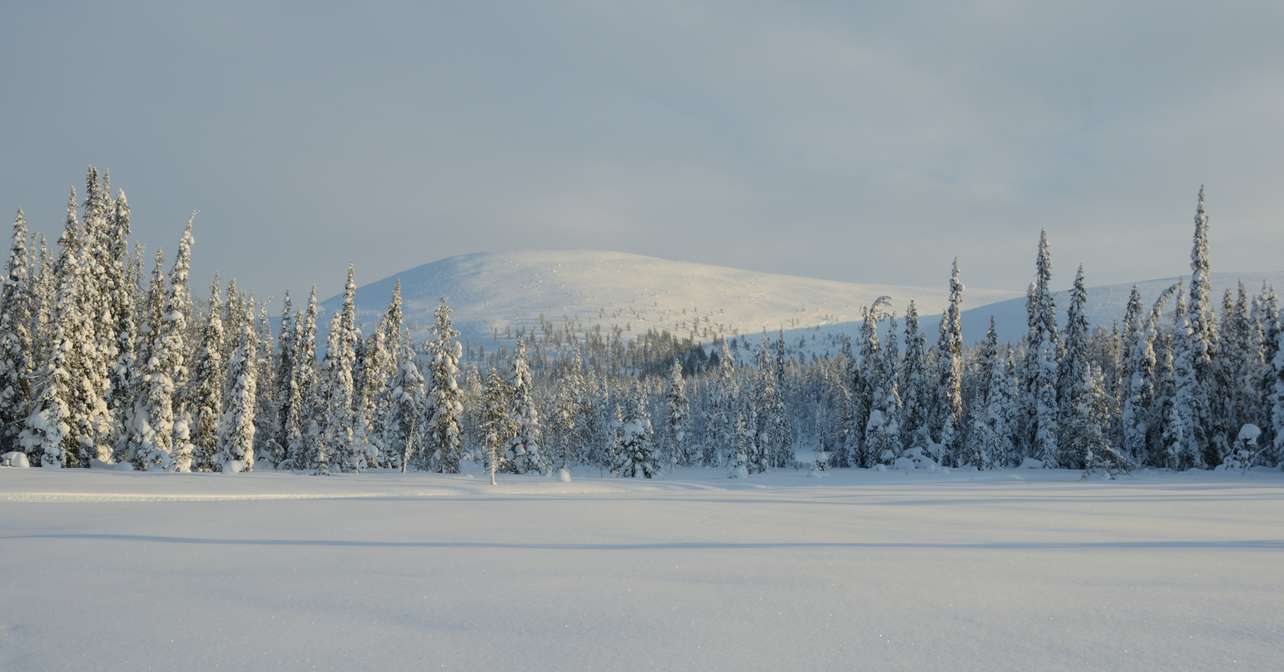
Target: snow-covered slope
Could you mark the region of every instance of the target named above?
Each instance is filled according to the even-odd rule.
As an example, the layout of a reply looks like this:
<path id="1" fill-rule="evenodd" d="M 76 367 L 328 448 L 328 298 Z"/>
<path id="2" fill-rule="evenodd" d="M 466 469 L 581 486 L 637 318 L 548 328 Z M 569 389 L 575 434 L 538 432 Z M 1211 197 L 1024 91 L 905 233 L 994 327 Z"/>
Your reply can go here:
<path id="1" fill-rule="evenodd" d="M 962 322 L 965 336 L 969 342 L 976 342 L 985 334 L 991 316 L 995 317 L 1000 339 L 1014 341 L 1025 335 L 1027 323 L 1025 297 L 1020 297 L 992 303 L 963 311 Z M 1090 326 L 1108 328 L 1114 323 L 1122 321 L 1132 283 L 1088 287 L 1086 311 Z M 1284 289 L 1284 272 L 1269 273 L 1213 273 L 1211 277 L 1212 291 L 1215 305 L 1220 307 L 1223 292 L 1228 289 L 1235 291 L 1238 283 L 1243 282 L 1250 295 L 1260 293 L 1263 283 Z M 1144 308 L 1148 311 L 1154 300 L 1168 287 L 1179 282 L 1184 290 L 1190 281 L 1188 276 L 1156 279 L 1136 283 L 1141 295 Z M 1054 293 L 1059 320 L 1064 322 L 1066 308 L 1069 302 L 1069 290 Z M 1165 314 L 1171 314 L 1172 304 L 1165 309 Z"/>
<path id="2" fill-rule="evenodd" d="M 496 329 L 502 338 L 508 329 L 536 327 L 541 316 L 556 325 L 572 321 L 580 328 L 619 326 L 634 336 L 651 328 L 666 329 L 685 336 L 695 331 L 701 338 L 782 328 L 793 329 L 858 319 L 860 308 L 882 295 L 892 296 L 898 306 L 914 297 L 926 312 L 933 312 L 945 303 L 945 282 L 932 288 L 871 284 L 857 284 L 674 261 L 639 255 L 604 251 L 522 251 L 455 256 L 422 265 L 360 287 L 357 294 L 358 320 L 365 328 L 374 323 L 386 306 L 396 281 L 401 281 L 407 323 L 416 333 L 425 334 L 440 296 L 449 299 L 457 326 L 466 339 L 488 339 Z M 975 304 L 1015 297 L 1015 291 L 969 290 L 969 301 Z M 328 312 L 340 304 L 336 296 L 323 304 Z"/>

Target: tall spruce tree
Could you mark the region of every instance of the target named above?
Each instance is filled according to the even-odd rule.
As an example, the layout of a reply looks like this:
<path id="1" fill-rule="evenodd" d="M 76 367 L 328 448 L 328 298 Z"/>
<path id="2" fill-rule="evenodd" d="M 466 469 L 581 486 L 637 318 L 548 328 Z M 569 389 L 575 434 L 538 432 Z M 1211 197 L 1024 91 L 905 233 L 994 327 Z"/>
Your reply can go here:
<path id="1" fill-rule="evenodd" d="M 1042 460 L 1047 467 L 1055 466 L 1057 450 L 1056 442 L 1059 431 L 1057 424 L 1056 376 L 1057 372 L 1056 359 L 1057 326 L 1054 297 L 1051 289 L 1052 263 L 1050 248 L 1045 231 L 1041 231 L 1035 263 L 1035 279 L 1027 294 L 1028 332 L 1026 338 L 1026 354 L 1022 387 L 1025 410 L 1023 415 L 1025 454 Z M 1045 343 L 1051 347 L 1044 348 Z"/>
<path id="2" fill-rule="evenodd" d="M 505 464 L 514 473 L 544 473 L 548 468 L 542 445 L 543 435 L 532 374 L 527 357 L 527 349 L 524 341 L 519 338 L 513 360 L 513 377 L 510 390 L 512 404 L 511 413 L 516 430 L 509 442 Z"/>
<path id="3" fill-rule="evenodd" d="M 1087 296 L 1083 268 L 1080 264 L 1071 290 L 1063 342 L 1063 348 L 1057 372 L 1058 425 L 1060 432 L 1058 443 L 1060 450 L 1065 452 L 1067 458 L 1058 460 L 1063 463 L 1074 463 L 1080 461 L 1087 447 L 1078 445 L 1080 438 L 1098 440 L 1096 431 L 1091 437 L 1085 437 L 1077 423 L 1070 420 L 1072 415 L 1085 412 L 1090 403 L 1079 404 L 1078 395 L 1088 393 L 1086 388 L 1091 381 L 1087 371 L 1089 364 L 1089 341 L 1086 308 Z"/>
<path id="4" fill-rule="evenodd" d="M 958 454 L 962 437 L 962 354 L 963 342 L 961 328 L 961 306 L 963 298 L 964 286 L 960 279 L 957 257 L 953 262 L 949 284 L 949 300 L 941 320 L 936 360 L 938 365 L 936 415 L 933 424 L 937 431 L 943 458 L 954 464 L 959 464 Z"/>
<path id="5" fill-rule="evenodd" d="M 219 458 L 220 425 L 223 415 L 224 337 L 221 314 L 222 308 L 217 276 L 211 286 L 207 313 L 196 355 L 193 380 L 194 388 L 191 395 L 193 422 L 191 437 L 194 448 L 194 468 L 199 471 L 214 471 L 222 467 Z"/>
<path id="6" fill-rule="evenodd" d="M 381 424 L 385 463 L 388 467 L 405 471 L 421 447 L 428 401 L 426 383 L 419 369 L 407 338 L 399 335 L 395 346 L 403 353 L 397 358 L 399 366 L 391 382 L 383 410 L 385 417 Z"/>
<path id="7" fill-rule="evenodd" d="M 294 387 L 297 398 L 290 406 L 291 415 L 286 419 L 289 435 L 288 458 L 294 469 L 305 469 L 328 473 L 328 455 L 322 455 L 321 424 L 325 401 L 319 388 L 316 355 L 316 325 L 318 309 L 316 291 L 314 286 L 310 291 L 309 300 L 304 312 L 295 322 L 294 351 Z M 326 463 L 322 469 L 322 457 Z"/>
<path id="8" fill-rule="evenodd" d="M 688 444 L 690 404 L 687 395 L 686 386 L 681 363 L 675 358 L 670 370 L 669 382 L 666 394 L 666 411 L 665 426 L 669 468 L 688 465 L 692 462 Z"/>
<path id="9" fill-rule="evenodd" d="M 463 452 L 462 435 L 460 422 L 463 412 L 463 396 L 457 380 L 459 361 L 462 356 L 462 347 L 458 339 L 459 335 L 452 325 L 449 308 L 444 297 L 434 312 L 435 323 L 432 342 L 429 349 L 431 380 L 428 408 L 429 418 L 428 439 L 435 469 L 442 473 L 459 473 Z"/>
<path id="10" fill-rule="evenodd" d="M 587 416 L 584 412 L 586 389 L 586 385 L 581 354 L 577 343 L 571 360 L 567 363 L 558 380 L 552 412 L 550 420 L 555 437 L 552 457 L 556 466 L 560 469 L 566 469 L 573 463 L 584 460 L 587 456 L 581 455 L 585 443 L 589 440 Z"/>
<path id="11" fill-rule="evenodd" d="M 272 457 L 272 462 L 279 468 L 293 468 L 293 461 L 289 459 L 289 450 L 293 434 L 300 432 L 300 426 L 290 424 L 298 418 L 292 416 L 292 410 L 295 405 L 301 403 L 295 375 L 295 317 L 291 298 L 288 290 L 284 296 L 279 327 L 275 380 L 276 388 L 276 432 L 273 443 L 275 453 Z"/>
<path id="12" fill-rule="evenodd" d="M 236 337 L 232 358 L 228 363 L 227 375 L 231 379 L 230 392 L 220 426 L 220 456 L 218 460 L 220 470 L 226 473 L 236 473 L 252 471 L 255 460 L 254 448 L 256 397 L 256 378 L 258 369 L 256 365 L 257 335 L 254 326 L 254 306 L 251 300 L 246 306 L 239 333 Z"/>
<path id="13" fill-rule="evenodd" d="M 30 408 L 33 394 L 31 382 L 36 359 L 31 329 L 34 316 L 34 296 L 28 264 L 28 231 L 24 212 L 18 209 L 13 226 L 11 249 L 0 295 L 0 454 L 20 449 L 19 436 Z"/>
<path id="14" fill-rule="evenodd" d="M 324 410 L 320 417 L 321 427 L 321 442 L 325 450 L 325 468 L 317 467 L 322 474 L 332 468 L 342 471 L 358 471 L 365 467 L 364 454 L 356 449 L 354 432 L 355 426 L 354 402 L 355 398 L 355 383 L 353 375 L 356 357 L 355 304 L 355 280 L 353 267 L 349 265 L 341 307 L 332 317 L 330 322 L 321 393 Z"/>
<path id="15" fill-rule="evenodd" d="M 1203 466 L 1203 453 L 1196 428 L 1199 384 L 1195 372 L 1199 356 L 1197 338 L 1193 333 L 1187 315 L 1184 295 L 1179 295 L 1174 313 L 1173 350 L 1173 386 L 1172 399 L 1164 425 L 1162 439 L 1165 448 L 1167 467 L 1175 469 L 1184 469 Z"/>
<path id="16" fill-rule="evenodd" d="M 517 426 L 511 413 L 512 404 L 511 387 L 495 369 L 491 368 L 485 382 L 482 401 L 482 409 L 480 425 L 483 439 L 483 458 L 490 475 L 492 485 L 496 484 L 496 471 L 512 471 L 507 465 L 507 449 L 517 432 Z"/>
<path id="17" fill-rule="evenodd" d="M 110 258 L 112 264 L 111 311 L 116 347 L 116 357 L 111 366 L 109 404 L 112 420 L 113 445 L 119 459 L 125 459 L 127 455 L 139 370 L 137 356 L 138 331 L 136 298 L 138 293 L 138 281 L 141 270 L 141 254 L 136 256 L 137 267 L 129 257 L 128 241 L 131 230 L 131 212 L 124 192 L 120 191 L 113 206 Z"/>
<path id="18" fill-rule="evenodd" d="M 899 389 L 902 402 L 902 445 L 906 447 L 916 446 L 925 451 L 929 440 L 929 425 L 930 391 L 927 384 L 926 340 L 919 327 L 918 312 L 915 302 L 911 300 L 906 308 L 905 323 L 905 348 L 900 371 Z"/>
<path id="19" fill-rule="evenodd" d="M 1191 263 L 1192 273 L 1189 292 L 1189 364 L 1193 382 L 1186 421 L 1193 438 L 1193 448 L 1200 452 L 1199 465 L 1214 464 L 1219 457 L 1213 441 L 1213 419 L 1210 405 L 1213 381 L 1213 360 L 1215 356 L 1217 330 L 1212 305 L 1208 229 L 1205 191 L 1201 184 L 1194 221 L 1195 227 L 1192 244 Z"/>
<path id="20" fill-rule="evenodd" d="M 709 392 L 710 401 L 706 406 L 705 433 L 702 445 L 701 463 L 705 466 L 715 467 L 727 462 L 724 456 L 728 456 L 733 452 L 736 441 L 735 412 L 735 399 L 737 395 L 737 383 L 733 356 L 726 338 L 720 338 L 718 363 Z"/>

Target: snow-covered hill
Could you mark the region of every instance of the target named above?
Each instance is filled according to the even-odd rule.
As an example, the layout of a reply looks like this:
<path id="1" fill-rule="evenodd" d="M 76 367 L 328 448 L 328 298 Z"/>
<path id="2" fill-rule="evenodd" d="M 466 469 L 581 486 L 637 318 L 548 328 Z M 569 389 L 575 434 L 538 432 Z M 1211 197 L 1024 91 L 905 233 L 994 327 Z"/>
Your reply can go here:
<path id="1" fill-rule="evenodd" d="M 374 324 L 386 306 L 396 281 L 401 281 L 407 323 L 416 334 L 425 334 L 440 296 L 448 298 L 457 326 L 466 339 L 490 339 L 497 331 L 501 339 L 512 330 L 536 328 L 541 317 L 557 326 L 571 321 L 581 330 L 600 324 L 605 330 L 616 325 L 632 336 L 654 327 L 687 336 L 694 331 L 700 338 L 839 323 L 858 319 L 860 309 L 882 295 L 890 295 L 899 306 L 914 297 L 925 313 L 936 312 L 946 301 L 945 281 L 933 288 L 841 282 L 759 272 L 607 251 L 524 251 L 456 256 L 425 264 L 359 287 L 357 294 L 358 319 L 365 329 Z M 973 305 L 1017 296 L 1017 292 L 970 289 L 968 299 Z M 338 308 L 338 296 L 323 303 L 327 311 Z"/>

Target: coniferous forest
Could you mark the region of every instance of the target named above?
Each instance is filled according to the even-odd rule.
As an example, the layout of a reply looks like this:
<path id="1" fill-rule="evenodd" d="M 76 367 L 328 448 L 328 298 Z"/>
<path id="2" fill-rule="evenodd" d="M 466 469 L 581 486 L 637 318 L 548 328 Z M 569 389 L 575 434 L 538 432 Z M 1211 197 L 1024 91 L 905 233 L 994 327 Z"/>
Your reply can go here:
<path id="1" fill-rule="evenodd" d="M 958 259 L 950 271 L 946 306 L 872 304 L 836 354 L 819 355 L 788 344 L 783 333 L 699 342 L 655 333 L 627 342 L 618 336 L 518 339 L 513 349 L 465 349 L 443 298 L 428 338 L 411 338 L 397 290 L 368 334 L 356 323 L 354 270 L 348 267 L 342 306 L 327 317 L 320 314 L 315 290 L 300 308 L 287 293 L 278 312 L 228 281 L 201 291 L 188 286 L 198 222 L 188 220 L 171 255 L 158 250 L 149 258 L 131 239 L 131 212 L 123 191 L 114 192 L 106 174 L 89 168 L 82 191 L 70 190 L 62 232 L 53 246 L 31 234 L 22 210 L 16 212 L 0 304 L 0 454 L 22 453 L 33 467 L 82 468 L 130 465 L 139 470 L 237 472 L 272 469 L 322 474 L 380 469 L 458 472 L 467 461 L 482 464 L 492 473 L 544 473 L 587 468 L 622 477 L 656 477 L 676 467 L 703 466 L 741 478 L 776 469 L 937 469 L 1068 468 L 1112 475 L 1140 468 L 1176 470 L 1278 466 L 1284 457 L 1284 361 L 1278 300 L 1268 285 L 1213 296 L 1210 288 L 1209 219 L 1202 187 L 1195 208 L 1189 276 L 1146 306 L 1134 287 L 1121 323 L 1090 328 L 1084 269 L 1076 270 L 1068 306 L 1053 301 L 1053 254 L 1046 235 L 1039 236 L 1027 298 L 1027 335 L 1017 343 L 1000 342 L 994 323 L 977 347 L 966 347 L 959 317 L 965 290 Z M 920 331 L 918 311 L 943 314 L 937 335 Z M 318 319 L 329 325 L 318 343 Z"/>

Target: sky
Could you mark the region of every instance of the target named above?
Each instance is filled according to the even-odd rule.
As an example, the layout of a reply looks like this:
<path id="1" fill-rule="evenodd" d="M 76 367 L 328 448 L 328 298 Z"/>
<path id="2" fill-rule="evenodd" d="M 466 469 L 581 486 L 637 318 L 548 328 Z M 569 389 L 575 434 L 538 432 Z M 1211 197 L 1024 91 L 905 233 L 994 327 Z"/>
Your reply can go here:
<path id="1" fill-rule="evenodd" d="M 135 237 L 149 249 L 172 251 L 189 212 L 198 211 L 193 279 L 198 288 L 216 272 L 265 297 L 317 285 L 323 297 L 341 289 L 345 264 L 355 263 L 361 284 L 443 257 L 470 252 L 547 248 L 607 249 L 830 279 L 922 285 L 944 284 L 955 254 L 971 286 L 1021 290 L 1029 281 L 1039 229 L 1048 230 L 1059 285 L 1068 285 L 1081 262 L 1092 285 L 1185 274 L 1196 191 L 1207 184 L 1214 270 L 1269 271 L 1284 269 L 1284 2 L 905 2 L 477 1 L 452 3 L 0 2 L 0 209 L 24 208 L 34 229 L 56 238 L 70 184 L 81 185 L 88 164 L 108 170 L 133 207 Z"/>

